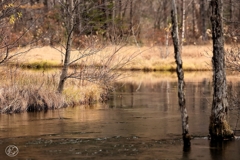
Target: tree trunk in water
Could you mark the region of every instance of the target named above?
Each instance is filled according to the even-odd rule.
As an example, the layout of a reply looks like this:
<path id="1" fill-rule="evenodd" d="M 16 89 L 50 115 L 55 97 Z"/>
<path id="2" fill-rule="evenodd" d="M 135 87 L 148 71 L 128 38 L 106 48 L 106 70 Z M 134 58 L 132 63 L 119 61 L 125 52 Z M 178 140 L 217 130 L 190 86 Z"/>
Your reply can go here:
<path id="1" fill-rule="evenodd" d="M 67 38 L 66 49 L 64 62 L 60 79 L 58 87 L 58 92 L 61 93 L 62 93 L 64 86 L 64 84 L 67 78 L 69 64 L 70 62 L 70 56 L 71 52 L 72 42 L 74 27 L 74 12 L 73 14 L 74 5 L 73 0 L 70 0 L 69 3 L 69 11 L 67 11 L 71 14 L 68 20 L 68 17 L 66 18 L 68 22 L 66 23 L 68 23 L 66 27 L 67 33 Z"/>
<path id="2" fill-rule="evenodd" d="M 179 43 L 178 27 L 177 14 L 175 0 L 172 0 L 172 9 L 171 13 L 172 21 L 172 35 L 174 47 L 175 59 L 177 66 L 177 70 L 176 68 L 178 79 L 178 96 L 179 104 L 181 112 L 182 126 L 182 133 L 183 137 L 184 147 L 188 147 L 191 145 L 190 140 L 191 138 L 189 134 L 188 118 L 187 111 L 185 103 L 184 84 L 184 74 L 182 66 L 181 52 L 180 41 Z"/>
<path id="3" fill-rule="evenodd" d="M 211 114 L 210 118 L 209 133 L 212 141 L 213 140 L 218 140 L 229 139 L 233 138 L 233 132 L 230 127 L 226 119 L 226 115 L 228 107 L 227 96 L 227 87 L 225 69 L 224 46 L 223 28 L 222 21 L 222 4 L 223 6 L 222 0 L 211 0 L 211 3 L 210 3 L 212 11 L 211 18 L 212 29 L 213 51 L 213 56 L 212 60 L 213 66 L 213 83 L 214 87 L 213 100 Z"/>

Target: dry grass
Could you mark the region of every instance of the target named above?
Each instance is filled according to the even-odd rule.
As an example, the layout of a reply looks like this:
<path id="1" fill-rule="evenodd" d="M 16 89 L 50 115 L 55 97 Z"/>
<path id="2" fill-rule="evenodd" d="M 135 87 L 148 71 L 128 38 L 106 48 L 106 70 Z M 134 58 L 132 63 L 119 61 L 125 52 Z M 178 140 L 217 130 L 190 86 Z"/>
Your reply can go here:
<path id="1" fill-rule="evenodd" d="M 43 72 L 29 71 L 25 72 L 24 70 L 11 68 L 1 68 L 0 98 L 0 113 L 17 113 L 26 111 L 30 112 L 41 111 L 45 111 L 50 109 L 54 109 L 81 104 L 87 104 L 103 100 L 103 95 L 106 95 L 105 90 L 98 85 L 88 82 L 84 82 L 84 84 L 80 84 L 78 80 L 71 79 L 66 82 L 64 93 L 62 95 L 56 92 L 56 90 L 59 78 L 59 73 L 55 71 L 41 71 Z"/>
<path id="2" fill-rule="evenodd" d="M 0 112 L 3 113 L 18 113 L 26 111 L 30 112 L 41 111 L 46 111 L 50 109 L 55 109 L 60 108 L 64 105 L 64 101 L 62 96 L 60 94 L 56 94 L 55 92 L 47 90 L 44 90 L 40 88 L 32 87 L 34 86 L 28 87 L 12 86 L 8 86 L 6 87 L 2 87 L 0 91 Z"/>
<path id="3" fill-rule="evenodd" d="M 97 101 L 102 100 L 102 98 L 101 96 L 103 92 L 103 89 L 101 88 L 99 88 L 99 86 L 95 84 L 91 84 L 93 85 L 81 86 L 76 86 L 74 85 L 66 87 L 66 88 L 63 93 L 65 97 L 66 103 L 71 106 L 74 106 L 78 104 L 89 104 Z"/>
<path id="4" fill-rule="evenodd" d="M 132 70 L 147 70 L 151 71 L 155 70 L 162 71 L 171 71 L 175 70 L 175 62 L 174 55 L 173 46 L 169 46 L 169 55 L 167 58 L 163 58 L 163 55 L 165 55 L 166 50 L 165 46 L 158 46 L 150 47 L 142 46 L 144 47 L 128 46 L 123 46 L 118 52 L 115 56 L 113 60 L 115 64 L 120 62 L 124 58 L 126 59 L 130 56 L 136 56 L 131 62 L 125 65 L 123 69 Z M 212 50 L 211 52 L 212 45 L 195 46 L 197 45 L 190 45 L 188 46 L 183 46 L 183 51 L 182 55 L 183 63 L 183 69 L 190 71 L 200 71 L 211 70 L 212 66 L 211 65 Z M 50 47 L 43 47 L 34 49 L 18 58 L 18 63 L 24 64 L 24 66 L 35 67 L 47 66 L 48 67 L 52 66 L 54 67 L 62 65 L 63 58 L 57 50 Z M 78 63 L 86 65 L 104 65 L 104 61 L 114 53 L 121 46 L 108 46 L 101 49 L 87 49 L 79 51 L 73 51 L 72 56 L 72 60 L 82 53 L 86 53 L 98 50 L 97 53 L 90 57 L 84 58 L 77 62 Z M 61 50 L 60 48 L 57 49 Z"/>
<path id="5" fill-rule="evenodd" d="M 165 48 L 160 48 L 155 47 L 151 48 L 145 52 L 143 52 L 140 56 L 136 58 L 133 65 L 128 67 L 133 68 L 142 68 L 146 70 L 150 70 L 171 71 L 175 71 L 176 66 L 175 62 L 174 55 L 173 47 L 171 46 L 169 49 L 169 56 L 166 58 L 161 58 L 161 54 L 165 54 Z M 183 49 L 182 57 L 183 63 L 183 67 L 185 71 L 197 71 L 210 70 L 211 68 L 211 52 L 209 49 L 210 46 L 184 46 Z M 209 53 L 210 55 L 206 54 Z"/>

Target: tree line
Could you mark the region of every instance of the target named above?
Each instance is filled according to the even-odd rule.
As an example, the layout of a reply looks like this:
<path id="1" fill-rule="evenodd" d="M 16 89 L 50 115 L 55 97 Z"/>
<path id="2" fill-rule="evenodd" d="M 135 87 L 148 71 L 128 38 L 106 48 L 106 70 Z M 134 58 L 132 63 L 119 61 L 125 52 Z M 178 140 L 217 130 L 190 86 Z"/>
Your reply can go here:
<path id="1" fill-rule="evenodd" d="M 74 0 L 73 2 L 76 10 L 74 22 L 76 26 L 74 32 L 80 35 L 96 35 L 100 38 L 113 42 L 124 39 L 131 43 L 135 43 L 151 45 L 165 45 L 171 23 L 171 1 L 167 0 Z M 66 13 L 58 4 L 66 4 L 67 0 L 28 0 L 14 1 L 12 2 L 16 4 L 22 3 L 22 6 L 17 9 L 25 15 L 15 24 L 14 30 L 15 32 L 19 31 L 21 27 L 30 25 L 34 21 L 35 25 L 31 27 L 34 36 L 43 32 L 45 33 L 45 43 L 51 42 L 51 44 L 60 41 L 64 36 L 61 26 L 63 18 L 61 15 Z M 185 44 L 200 44 L 207 43 L 211 38 L 211 27 L 209 18 L 210 10 L 209 5 L 210 1 L 206 0 L 177 0 L 176 2 L 178 19 L 178 26 L 181 32 Z M 236 0 L 223 0 L 224 31 L 225 41 L 230 43 L 239 41 L 240 3 Z M 79 45 L 84 42 L 75 42 Z M 6 1 L 2 1 L 2 3 L 6 3 Z"/>

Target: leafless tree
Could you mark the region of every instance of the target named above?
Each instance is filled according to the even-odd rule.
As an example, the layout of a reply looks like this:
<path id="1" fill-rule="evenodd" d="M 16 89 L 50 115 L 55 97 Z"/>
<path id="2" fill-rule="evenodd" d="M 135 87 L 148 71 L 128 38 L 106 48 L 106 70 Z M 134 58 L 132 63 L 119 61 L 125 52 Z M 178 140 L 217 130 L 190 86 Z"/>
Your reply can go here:
<path id="1" fill-rule="evenodd" d="M 213 51 L 213 55 L 212 59 L 213 67 L 213 88 L 214 88 L 212 108 L 210 119 L 209 132 L 212 141 L 213 140 L 218 140 L 229 139 L 233 138 L 233 132 L 229 125 L 227 121 L 226 116 L 228 110 L 227 93 L 227 85 L 225 69 L 225 55 L 224 48 L 223 25 L 223 1 L 221 0 L 211 0 L 210 4 L 211 6 L 211 19 L 212 29 Z"/>
<path id="2" fill-rule="evenodd" d="M 185 41 L 185 31 L 186 17 L 186 0 L 182 0 L 182 29 L 181 33 L 182 31 L 181 35 L 182 33 L 181 38 L 181 47 L 182 47 Z"/>
<path id="3" fill-rule="evenodd" d="M 95 6 L 88 8 L 88 11 L 86 11 L 80 7 L 84 7 L 85 3 L 79 0 L 71 0 L 67 1 L 59 1 L 59 5 L 63 11 L 61 15 L 63 22 L 63 27 L 66 33 L 66 38 L 61 42 L 57 44 L 59 46 L 51 46 L 56 49 L 62 54 L 64 58 L 63 65 L 57 91 L 62 94 L 65 82 L 68 78 L 72 78 L 81 80 L 85 80 L 96 83 L 100 83 L 104 86 L 108 84 L 113 80 L 117 78 L 120 74 L 114 71 L 117 69 L 120 69 L 134 57 L 137 55 L 135 53 L 127 57 L 121 57 L 117 54 L 122 47 L 121 45 L 113 49 L 112 52 L 107 55 L 97 55 L 108 45 L 104 40 L 102 44 L 98 38 L 97 39 L 97 34 L 93 32 L 88 35 L 84 34 L 86 30 L 91 31 L 93 27 L 87 23 L 79 29 L 81 30 L 75 31 L 78 27 L 79 23 L 85 23 L 85 21 L 89 21 L 89 19 L 84 19 L 84 17 L 79 17 L 79 13 L 81 15 L 89 11 L 89 10 L 96 9 Z M 84 46 L 82 44 L 78 44 L 74 45 L 73 42 L 76 37 L 85 37 L 85 43 L 87 42 L 88 44 Z M 93 55 L 98 56 L 98 62 L 94 61 Z M 70 71 L 69 68 L 71 66 L 77 66 Z M 103 7 L 101 2 L 99 8 Z M 58 47 L 64 48 L 62 50 L 58 48 Z"/>
<path id="4" fill-rule="evenodd" d="M 186 107 L 184 89 L 184 72 L 182 67 L 181 48 L 182 50 L 179 38 L 178 25 L 176 6 L 175 0 L 172 0 L 172 9 L 171 13 L 172 21 L 172 37 L 174 46 L 175 58 L 175 59 L 177 66 L 176 70 L 178 78 L 178 99 L 181 112 L 182 128 L 182 134 L 185 148 L 189 147 L 191 145 L 190 140 L 191 138 L 189 134 L 188 116 Z"/>

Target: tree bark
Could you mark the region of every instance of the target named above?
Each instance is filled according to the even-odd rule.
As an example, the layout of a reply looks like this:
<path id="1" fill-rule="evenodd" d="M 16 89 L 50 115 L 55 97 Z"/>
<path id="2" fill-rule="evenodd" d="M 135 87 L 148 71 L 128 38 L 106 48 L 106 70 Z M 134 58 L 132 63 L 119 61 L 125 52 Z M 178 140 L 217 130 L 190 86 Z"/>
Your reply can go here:
<path id="1" fill-rule="evenodd" d="M 116 39 L 116 21 L 115 23 L 116 19 L 116 0 L 112 0 L 112 8 L 111 23 L 111 29 L 109 33 L 109 38 L 110 36 L 111 41 L 115 41 Z"/>
<path id="2" fill-rule="evenodd" d="M 118 0 L 118 17 L 121 21 L 122 19 L 122 0 Z"/>
<path id="3" fill-rule="evenodd" d="M 196 16 L 195 5 L 195 0 L 192 0 L 192 35 L 194 36 L 196 32 L 195 31 L 195 26 L 196 24 L 195 20 Z"/>
<path id="4" fill-rule="evenodd" d="M 205 1 L 203 0 L 201 0 L 200 8 L 201 16 L 201 30 L 202 40 L 205 41 L 207 40 L 206 33 L 206 14 L 205 5 Z"/>
<path id="5" fill-rule="evenodd" d="M 171 13 L 172 21 L 172 36 L 174 47 L 175 59 L 177 66 L 176 70 L 178 78 L 178 96 L 179 104 L 181 112 L 182 126 L 182 133 L 184 145 L 184 147 L 188 147 L 191 145 L 190 140 L 191 139 L 189 133 L 188 116 L 186 107 L 185 103 L 184 84 L 184 72 L 182 67 L 181 50 L 178 32 L 178 23 L 177 16 L 176 5 L 175 0 L 172 0 L 172 9 Z"/>
<path id="6" fill-rule="evenodd" d="M 74 27 L 74 12 L 73 14 L 74 5 L 73 0 L 69 0 L 69 10 L 70 18 L 66 20 L 68 21 L 66 27 L 67 33 L 67 37 L 66 50 L 64 62 L 60 79 L 58 87 L 58 92 L 61 94 L 64 88 L 64 84 L 67 78 L 69 65 L 70 61 L 71 50 L 72 44 L 73 35 Z"/>
<path id="7" fill-rule="evenodd" d="M 133 25 L 133 0 L 130 0 L 130 7 L 129 18 L 130 16 L 129 21 L 129 32 L 131 33 Z"/>
<path id="8" fill-rule="evenodd" d="M 186 21 L 185 17 L 186 11 L 185 6 L 185 2 L 186 4 L 185 0 L 182 0 L 182 31 L 181 44 L 181 48 L 182 46 L 185 41 L 185 19 Z"/>
<path id="9" fill-rule="evenodd" d="M 168 7 L 168 3 L 169 1 L 168 0 L 164 0 L 163 3 L 163 14 L 166 16 L 163 17 L 163 21 L 164 25 L 163 23 L 164 28 L 168 27 L 168 21 L 167 23 L 168 16 L 167 15 L 169 14 L 167 9 Z M 159 28 L 160 30 L 160 26 L 159 24 Z"/>
<path id="10" fill-rule="evenodd" d="M 227 94 L 227 86 L 225 69 L 225 65 L 224 40 L 223 34 L 222 13 L 223 6 L 222 0 L 211 0 L 210 6 L 212 10 L 211 17 L 212 30 L 213 50 L 212 65 L 213 63 L 213 88 L 214 86 L 213 100 L 211 114 L 210 118 L 209 133 L 212 141 L 213 140 L 218 140 L 229 139 L 233 138 L 233 132 L 230 127 L 226 119 L 226 114 L 228 109 Z"/>
<path id="11" fill-rule="evenodd" d="M 229 3 L 229 17 L 231 23 L 233 20 L 233 0 L 230 0 Z"/>
<path id="12" fill-rule="evenodd" d="M 81 34 L 83 31 L 84 30 L 82 20 L 82 16 L 83 10 L 82 12 L 83 6 L 82 8 L 83 2 L 80 1 L 82 0 L 77 0 L 76 4 L 77 3 L 76 11 L 77 13 L 76 18 L 76 22 L 77 26 L 76 27 L 76 32 L 77 30 L 78 34 Z"/>

